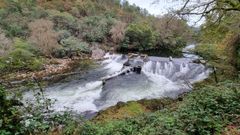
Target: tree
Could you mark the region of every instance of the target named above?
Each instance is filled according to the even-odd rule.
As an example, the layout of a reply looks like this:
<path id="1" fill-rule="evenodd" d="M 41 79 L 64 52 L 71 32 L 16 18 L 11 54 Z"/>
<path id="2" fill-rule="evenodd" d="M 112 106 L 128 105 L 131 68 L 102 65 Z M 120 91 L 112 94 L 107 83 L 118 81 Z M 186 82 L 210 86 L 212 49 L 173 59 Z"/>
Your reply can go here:
<path id="1" fill-rule="evenodd" d="M 82 36 L 83 38 L 89 42 L 103 42 L 106 37 L 109 33 L 110 30 L 112 26 L 115 22 L 115 19 L 111 17 L 103 16 L 92 16 L 84 18 L 80 25 L 80 30 L 82 30 L 78 33 L 81 33 L 80 37 Z"/>
<path id="2" fill-rule="evenodd" d="M 214 23 L 222 21 L 225 16 L 227 13 L 232 12 L 239 12 L 240 10 L 240 1 L 238 0 L 183 0 L 184 4 L 183 5 L 180 9 L 176 11 L 177 14 L 183 17 L 185 16 L 194 15 L 200 16 L 200 20 L 205 17 L 214 19 Z M 157 3 L 161 1 L 160 0 L 156 0 L 153 2 Z"/>
<path id="3" fill-rule="evenodd" d="M 39 19 L 34 21 L 29 24 L 29 28 L 31 31 L 31 35 L 29 39 L 31 43 L 32 43 L 37 46 L 37 47 L 43 54 L 47 56 L 51 56 L 52 52 L 61 46 L 58 45 L 57 39 L 59 34 L 54 31 L 53 30 L 53 25 L 54 25 L 51 21 L 42 19 Z"/>
<path id="4" fill-rule="evenodd" d="M 121 21 L 118 22 L 114 25 L 110 31 L 111 37 L 111 38 L 113 41 L 113 42 L 118 44 L 119 43 L 122 41 L 123 41 L 125 34 L 126 27 L 126 23 L 120 22 Z"/>
<path id="5" fill-rule="evenodd" d="M 178 14 L 183 16 L 186 15 L 200 15 L 200 19 L 202 19 L 204 17 L 210 18 L 215 21 L 213 23 L 222 21 L 225 16 L 229 12 L 235 12 L 235 11 L 239 12 L 240 10 L 240 1 L 238 0 L 206 0 L 201 2 L 199 1 L 196 3 L 194 3 L 190 0 L 186 0 L 186 1 L 183 7 L 179 10 L 178 9 Z"/>
<path id="6" fill-rule="evenodd" d="M 156 31 L 160 34 L 163 39 L 172 38 L 180 37 L 184 39 L 186 42 L 191 37 L 190 33 L 191 31 L 189 26 L 188 26 L 186 21 L 181 19 L 173 14 L 168 13 L 170 14 L 165 14 L 165 15 L 158 18 L 155 25 Z"/>
<path id="7" fill-rule="evenodd" d="M 158 34 L 157 47 L 160 49 L 166 49 L 170 51 L 177 50 L 175 49 L 181 48 L 187 43 L 185 42 L 190 42 L 192 39 L 192 33 L 190 28 L 185 20 L 183 20 L 175 15 L 170 13 L 160 17 L 156 20 L 154 25 L 156 30 Z"/>
<path id="8" fill-rule="evenodd" d="M 149 50 L 153 48 L 156 42 L 156 37 L 155 33 L 150 25 L 146 23 L 136 23 L 134 24 L 130 24 L 127 28 L 126 32 L 125 41 L 123 42 L 128 42 L 129 44 L 129 48 L 141 50 Z"/>

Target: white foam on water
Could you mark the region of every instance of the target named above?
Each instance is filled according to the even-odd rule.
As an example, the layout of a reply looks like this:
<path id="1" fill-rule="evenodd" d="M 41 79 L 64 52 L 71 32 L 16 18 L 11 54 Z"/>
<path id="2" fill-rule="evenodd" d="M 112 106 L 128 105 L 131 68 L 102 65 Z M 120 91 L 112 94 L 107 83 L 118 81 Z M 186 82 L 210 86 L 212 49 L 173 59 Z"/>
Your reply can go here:
<path id="1" fill-rule="evenodd" d="M 141 82 L 141 84 L 132 84 L 134 87 L 127 88 L 125 87 L 119 87 L 115 88 L 115 87 L 110 90 L 109 89 L 105 96 L 104 94 L 104 99 L 103 103 L 101 102 L 100 101 L 101 104 L 98 109 L 101 110 L 117 104 L 118 102 L 122 102 L 135 101 L 143 99 L 154 99 L 166 97 L 172 97 L 172 98 L 176 97 L 179 93 L 183 93 L 183 91 L 180 92 L 180 89 L 183 89 L 185 92 L 190 90 L 190 88 L 183 84 L 181 84 L 173 82 L 165 77 L 164 76 L 146 72 L 146 73 L 143 74 L 146 74 L 148 78 L 149 79 L 144 81 L 146 82 Z M 126 81 L 127 85 L 131 84 L 131 82 Z"/>
<path id="2" fill-rule="evenodd" d="M 175 97 L 180 94 L 187 91 L 192 90 L 189 86 L 185 84 L 186 80 L 193 83 L 206 79 L 209 75 L 210 71 L 205 69 L 204 65 L 189 63 L 189 60 L 183 60 L 176 62 L 178 60 L 174 59 L 172 61 L 168 61 L 168 59 L 161 59 L 160 57 L 159 61 L 149 61 L 145 63 L 142 68 L 142 72 L 143 74 L 138 77 L 145 77 L 144 79 L 138 78 L 135 73 L 131 73 L 131 72 L 127 74 L 130 78 L 135 75 L 136 79 L 142 81 L 130 80 L 121 80 L 106 89 L 103 89 L 103 82 L 101 81 L 101 77 L 95 79 L 100 81 L 86 82 L 82 82 L 78 84 L 72 85 L 74 86 L 68 85 L 66 87 L 60 86 L 49 87 L 45 92 L 46 97 L 52 99 L 57 99 L 53 107 L 55 111 L 62 111 L 66 110 L 65 106 L 66 107 L 72 110 L 80 113 L 85 112 L 95 112 L 117 104 L 118 102 L 122 102 L 133 101 L 144 99 L 153 99 L 165 97 Z M 102 63 L 103 67 L 101 68 L 107 71 L 106 77 L 109 77 L 117 75 L 123 70 L 123 65 L 127 60 L 123 55 L 113 54 L 106 54 L 105 59 Z M 29 99 L 33 98 L 32 93 L 28 92 L 23 96 Z M 125 68 L 126 71 L 130 69 Z M 95 102 L 99 101 L 98 104 Z"/>
<path id="3" fill-rule="evenodd" d="M 58 89 L 58 87 L 54 88 L 48 88 L 44 93 L 47 99 L 54 99 L 56 100 L 54 104 L 53 105 L 53 109 L 57 111 L 63 111 L 67 109 L 73 110 L 77 112 L 93 111 L 94 112 L 98 111 L 96 106 L 93 101 L 100 97 L 100 94 L 102 90 L 102 81 L 98 81 L 94 82 L 90 82 L 86 84 L 77 86 L 78 87 L 68 87 L 64 89 Z M 31 99 L 33 98 L 33 93 L 29 93 L 29 91 L 26 97 L 24 98 Z"/>
<path id="4" fill-rule="evenodd" d="M 107 65 L 103 68 L 106 69 L 107 69 L 108 74 L 112 74 L 116 72 L 121 71 L 121 70 L 123 67 L 123 63 L 124 63 L 128 60 L 126 59 L 122 59 L 123 55 L 119 55 L 115 54 L 110 55 L 108 52 L 104 57 L 104 58 L 108 58 L 101 63 L 105 64 Z"/>
<path id="5" fill-rule="evenodd" d="M 189 68 L 189 64 L 184 64 L 183 62 L 180 66 L 180 72 L 184 74 L 188 74 L 187 73 L 190 69 Z"/>
<path id="6" fill-rule="evenodd" d="M 151 90 L 152 94 L 151 94 L 150 98 L 154 98 L 170 96 L 166 94 L 166 92 L 169 93 L 178 91 L 182 89 L 185 89 L 187 92 L 189 89 L 189 87 L 182 83 L 178 82 L 174 82 L 169 79 L 165 76 L 164 75 L 150 72 L 147 72 L 143 71 L 144 74 L 148 77 L 151 82 Z M 171 70 L 166 70 L 169 72 L 171 72 Z"/>
<path id="7" fill-rule="evenodd" d="M 208 78 L 212 71 L 209 69 L 208 68 L 205 72 L 201 72 L 203 73 L 197 75 L 194 79 L 190 79 L 189 82 L 193 83 L 191 84 L 196 83 Z"/>

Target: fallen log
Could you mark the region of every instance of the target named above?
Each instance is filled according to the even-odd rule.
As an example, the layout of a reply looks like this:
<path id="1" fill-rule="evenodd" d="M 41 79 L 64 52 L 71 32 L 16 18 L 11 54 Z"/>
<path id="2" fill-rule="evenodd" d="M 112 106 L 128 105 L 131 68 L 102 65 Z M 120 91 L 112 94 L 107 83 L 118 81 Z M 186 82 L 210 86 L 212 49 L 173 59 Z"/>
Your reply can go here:
<path id="1" fill-rule="evenodd" d="M 101 78 L 101 80 L 106 81 L 116 77 L 127 73 L 131 71 L 133 71 L 134 67 L 127 67 L 122 70 L 111 75 L 106 76 Z"/>

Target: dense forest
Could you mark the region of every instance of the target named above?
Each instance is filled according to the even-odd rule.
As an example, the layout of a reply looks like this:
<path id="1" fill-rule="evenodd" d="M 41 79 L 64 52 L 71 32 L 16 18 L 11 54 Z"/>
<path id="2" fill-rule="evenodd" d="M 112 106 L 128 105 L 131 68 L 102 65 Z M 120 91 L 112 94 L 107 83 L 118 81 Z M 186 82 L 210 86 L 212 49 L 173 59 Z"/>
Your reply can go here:
<path id="1" fill-rule="evenodd" d="M 148 14 L 147 10 L 143 10 L 136 6 L 127 4 L 128 2 L 122 4 L 118 1 L 107 0 L 101 1 L 63 1 L 59 0 L 47 1 L 22 0 L 18 1 L 1 1 L 1 38 L 2 42 L 1 53 L 1 70 L 5 73 L 9 71 L 33 70 L 39 70 L 44 63 L 45 58 L 55 57 L 59 58 L 68 57 L 77 53 L 90 53 L 91 47 L 95 46 L 119 49 L 124 48 L 136 50 L 141 50 L 165 49 L 171 51 L 177 50 L 185 45 L 188 39 L 187 38 L 190 33 L 190 29 L 187 25 L 186 22 L 176 18 L 168 22 L 171 15 L 165 15 L 160 18 L 156 18 Z"/>
<path id="2" fill-rule="evenodd" d="M 200 5 L 194 5 L 188 6 L 188 0 L 181 10 L 168 13 L 157 17 L 150 14 L 147 10 L 120 0 L 0 0 L 0 127 L 0 135 L 25 134 L 51 134 L 56 135 L 60 134 L 107 135 L 117 134 L 122 135 L 135 135 L 140 134 L 153 135 L 157 134 L 166 135 L 181 135 L 185 134 L 196 135 L 213 135 L 217 134 L 228 135 L 240 135 L 240 85 L 239 81 L 240 59 L 240 0 L 225 0 L 205 2 Z M 142 53 L 157 52 L 162 55 L 178 56 L 186 44 L 197 43 L 196 48 L 191 52 L 199 55 L 204 58 L 204 66 L 211 68 L 213 72 L 206 80 L 196 83 L 192 91 L 181 95 L 174 99 L 166 98 L 148 100 L 132 101 L 125 103 L 120 103 L 103 111 L 93 119 L 87 120 L 71 112 L 53 113 L 51 107 L 54 102 L 50 99 L 46 98 L 43 91 L 46 84 L 43 79 L 54 75 L 65 74 L 74 69 L 77 65 L 84 71 L 95 65 L 96 61 L 101 60 L 97 55 L 101 55 L 101 52 L 133 53 Z M 23 88 L 28 89 L 41 89 L 35 96 L 37 103 L 28 103 L 23 106 L 21 93 Z M 192 14 L 202 15 L 207 21 L 198 28 L 189 26 L 185 17 Z M 161 1 L 153 0 L 154 4 L 161 4 Z M 202 13 L 197 8 L 205 7 Z"/>

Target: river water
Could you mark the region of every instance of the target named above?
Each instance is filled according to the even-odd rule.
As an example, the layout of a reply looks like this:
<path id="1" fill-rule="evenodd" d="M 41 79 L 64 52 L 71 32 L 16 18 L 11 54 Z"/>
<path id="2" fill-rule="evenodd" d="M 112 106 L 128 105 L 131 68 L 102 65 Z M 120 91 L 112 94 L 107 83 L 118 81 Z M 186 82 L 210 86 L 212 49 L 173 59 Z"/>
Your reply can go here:
<path id="1" fill-rule="evenodd" d="M 107 81 L 102 81 L 104 77 L 119 73 L 124 68 L 123 64 L 128 60 L 126 55 L 118 54 L 106 54 L 104 61 L 99 62 L 99 67 L 90 71 L 86 74 L 82 75 L 82 79 L 74 80 L 70 82 L 62 83 L 47 87 L 44 93 L 47 98 L 57 100 L 53 106 L 54 111 L 62 111 L 71 110 L 79 114 L 91 113 L 95 113 L 99 111 L 115 105 L 120 102 L 134 101 L 144 99 L 156 99 L 166 97 L 176 98 L 179 94 L 190 91 L 192 88 L 192 84 L 205 79 L 208 77 L 211 71 L 201 64 L 191 63 L 195 59 L 199 57 L 191 54 L 184 54 L 185 57 L 181 58 L 167 58 L 150 56 L 147 61 L 143 62 L 140 58 L 134 58 L 132 63 L 141 63 L 142 68 L 141 75 L 134 72 L 130 72 L 113 78 Z M 29 91 L 24 94 L 24 100 L 33 100 L 33 92 Z M 195 46 L 187 46 L 184 51 L 185 52 Z"/>

